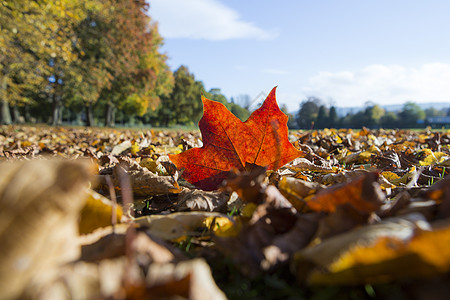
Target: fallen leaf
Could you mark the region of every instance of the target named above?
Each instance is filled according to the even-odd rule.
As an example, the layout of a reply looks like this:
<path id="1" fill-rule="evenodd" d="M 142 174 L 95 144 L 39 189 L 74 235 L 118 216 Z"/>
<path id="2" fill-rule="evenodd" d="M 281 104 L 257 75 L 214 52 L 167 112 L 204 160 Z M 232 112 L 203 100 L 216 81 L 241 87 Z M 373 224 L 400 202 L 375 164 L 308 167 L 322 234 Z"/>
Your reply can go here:
<path id="1" fill-rule="evenodd" d="M 201 234 L 203 229 L 209 230 L 206 228 L 205 221 L 211 217 L 228 217 L 225 215 L 214 212 L 180 212 L 167 215 L 155 215 L 139 217 L 134 220 L 135 223 L 145 228 L 148 233 L 159 238 L 166 240 L 176 240 L 185 237 L 189 235 L 193 236 Z"/>
<path id="2" fill-rule="evenodd" d="M 25 295 L 30 299 L 125 299 L 171 299 L 175 298 L 190 299 L 225 299 L 223 292 L 218 288 L 213 278 L 208 264 L 202 259 L 196 259 L 184 261 L 173 261 L 175 257 L 171 251 L 162 243 L 154 240 L 142 232 L 138 232 L 136 237 L 131 241 L 132 261 L 125 254 L 125 245 L 127 238 L 122 232 L 116 236 L 109 234 L 91 246 L 90 252 L 95 248 L 96 254 L 82 257 L 90 259 L 72 262 L 60 267 L 55 274 L 44 282 L 37 280 L 31 283 L 31 287 Z M 103 257 L 98 250 L 107 249 L 108 245 L 120 249 L 112 256 Z"/>
<path id="3" fill-rule="evenodd" d="M 423 196 L 427 198 L 435 201 L 439 204 L 438 211 L 438 217 L 442 218 L 446 218 L 450 217 L 450 176 L 447 176 L 433 185 L 432 184 L 431 188 L 423 192 Z"/>
<path id="4" fill-rule="evenodd" d="M 222 192 L 209 191 L 209 192 L 199 190 L 195 190 L 183 189 L 183 191 L 179 193 L 178 198 L 177 204 L 175 208 L 178 211 L 200 211 L 219 212 L 226 213 L 227 207 L 227 202 L 230 198 L 229 194 Z"/>
<path id="5" fill-rule="evenodd" d="M 348 203 L 352 205 L 357 211 L 369 213 L 374 211 L 380 207 L 384 198 L 384 195 L 377 181 L 378 177 L 378 173 L 368 173 L 347 183 L 330 187 L 321 191 L 310 200 L 307 203 L 310 208 L 315 211 L 334 212 L 338 206 Z"/>
<path id="6" fill-rule="evenodd" d="M 0 220 L 0 289 L 2 293 L 2 298 L 8 299 L 19 298 L 26 288 L 30 280 L 37 276 L 42 276 L 44 270 L 50 270 L 77 257 L 79 250 L 75 241 L 77 234 L 77 221 L 78 215 L 86 200 L 86 190 L 95 169 L 88 162 L 44 160 L 36 160 L 0 164 Z"/>
<path id="7" fill-rule="evenodd" d="M 353 169 L 355 170 L 339 172 L 338 174 L 332 173 L 324 175 L 321 181 L 322 184 L 329 185 L 333 185 L 339 183 L 349 182 L 355 178 L 366 175 L 366 174 L 370 172 L 364 169 Z"/>
<path id="8" fill-rule="evenodd" d="M 237 235 L 232 235 L 227 237 L 215 236 L 214 239 L 222 252 L 229 256 L 242 272 L 247 275 L 253 277 L 270 270 L 277 266 L 288 261 L 294 252 L 306 246 L 312 238 L 317 228 L 318 214 L 305 214 L 300 216 L 292 206 L 274 186 L 268 186 L 264 193 L 264 202 L 256 207 L 250 220 L 244 224 L 242 228 Z"/>
<path id="9" fill-rule="evenodd" d="M 79 221 L 79 234 L 86 234 L 91 232 L 98 228 L 107 226 L 112 225 L 113 211 L 114 206 L 117 223 L 120 223 L 123 215 L 122 206 L 115 204 L 110 200 L 90 189 L 87 189 L 87 200 L 85 205 L 81 211 Z"/>
<path id="10" fill-rule="evenodd" d="M 433 152 L 432 150 L 428 149 L 424 149 L 419 155 L 423 157 L 424 158 L 418 162 L 422 166 L 428 166 L 437 164 L 441 164 L 447 160 L 449 159 L 449 155 L 445 153 L 441 152 Z"/>
<path id="11" fill-rule="evenodd" d="M 346 204 L 339 205 L 334 212 L 329 214 L 325 216 L 320 219 L 317 231 L 315 237 L 320 240 L 325 239 L 330 237 L 350 230 L 358 226 L 367 224 L 369 220 L 371 215 L 367 212 L 356 209 L 353 205 L 349 203 L 344 203 Z"/>
<path id="12" fill-rule="evenodd" d="M 81 246 L 81 252 L 80 261 L 91 262 L 99 262 L 103 260 L 118 258 L 127 255 L 126 243 L 130 236 L 130 231 L 134 229 L 128 225 L 123 225 L 113 227 L 106 227 L 96 231 L 88 236 L 84 236 L 78 239 Z M 131 250 L 133 251 L 133 256 L 140 256 L 138 260 L 150 263 L 168 263 L 180 260 L 185 259 L 184 255 L 176 248 L 168 243 L 153 236 L 149 236 L 144 232 L 137 232 L 135 236 L 132 240 Z"/>
<path id="13" fill-rule="evenodd" d="M 289 164 L 288 168 L 293 170 L 297 172 L 306 171 L 315 171 L 328 173 L 326 172 L 332 172 L 333 170 L 327 162 L 319 157 L 320 159 L 321 164 L 320 165 L 316 164 L 305 158 L 297 158 L 290 164 Z"/>
<path id="14" fill-rule="evenodd" d="M 232 169 L 243 170 L 252 165 L 262 166 L 275 170 L 297 157 L 301 156 L 303 152 L 296 149 L 288 140 L 287 122 L 288 118 L 279 108 L 276 102 L 274 87 L 260 108 L 253 113 L 245 123 L 241 121 L 229 111 L 220 102 L 212 101 L 202 97 L 204 108 L 204 114 L 199 124 L 203 139 L 203 147 L 190 149 L 180 154 L 169 156 L 178 169 L 183 171 L 183 178 L 200 188 L 206 190 L 213 190 L 219 187 L 224 179 L 227 178 Z"/>
<path id="15" fill-rule="evenodd" d="M 204 299 L 215 299 L 219 300 L 226 299 L 225 295 L 217 286 L 211 273 L 209 265 L 202 259 L 193 259 L 188 261 L 184 261 L 176 264 L 152 264 L 148 270 L 146 278 L 146 285 L 150 287 L 145 295 L 155 295 L 157 299 L 166 299 L 176 295 L 183 296 L 187 299 L 201 300 Z M 174 292 L 180 290 L 180 284 L 176 281 L 182 281 L 185 286 L 179 294 Z"/>
<path id="16" fill-rule="evenodd" d="M 132 145 L 131 141 L 127 140 L 117 145 L 112 149 L 111 154 L 116 156 L 121 154 L 132 147 Z"/>
<path id="17" fill-rule="evenodd" d="M 258 166 L 256 166 L 250 171 L 244 171 L 232 172 L 228 177 L 225 182 L 224 190 L 228 191 L 232 191 L 236 193 L 239 197 L 241 199 L 248 203 L 261 203 L 263 194 L 266 187 L 264 183 L 266 172 L 266 168 Z"/>
<path id="18" fill-rule="evenodd" d="M 132 160 L 121 158 L 120 160 L 121 164 L 115 167 L 110 175 L 111 177 L 112 183 L 116 190 L 120 190 L 121 188 L 120 175 L 119 177 L 116 168 L 120 168 L 130 177 L 133 194 L 136 196 L 148 196 L 182 192 L 181 189 L 178 185 L 177 182 L 173 180 L 171 176 L 160 176 L 139 165 L 138 163 Z M 108 190 L 108 186 L 104 175 L 100 175 L 100 185 L 106 190 Z"/>
<path id="19" fill-rule="evenodd" d="M 310 197 L 326 187 L 315 182 L 309 182 L 291 177 L 283 177 L 278 185 L 280 191 L 299 212 L 305 211 L 308 207 L 305 200 L 306 197 Z"/>
<path id="20" fill-rule="evenodd" d="M 396 152 L 391 150 L 377 156 L 373 159 L 373 163 L 376 165 L 378 169 L 387 170 L 393 170 L 401 168 L 401 165 L 400 160 Z"/>
<path id="21" fill-rule="evenodd" d="M 154 173 L 157 173 L 157 167 L 158 165 L 156 161 L 150 158 L 143 158 L 139 164 L 143 167 L 146 168 L 150 171 Z"/>
<path id="22" fill-rule="evenodd" d="M 371 247 L 381 238 L 395 239 L 404 243 L 410 240 L 418 229 L 431 230 L 430 226 L 421 215 L 416 214 L 400 218 L 392 218 L 384 220 L 380 223 L 357 228 L 324 240 L 320 243 L 304 249 L 296 253 L 292 264 L 292 268 L 301 282 L 305 280 L 311 284 L 353 284 L 365 282 L 370 283 L 368 275 L 373 275 L 376 273 L 363 275 L 357 272 L 350 272 L 340 276 L 335 276 L 332 267 L 339 259 L 359 247 Z M 402 272 L 407 274 L 409 268 L 403 268 Z M 366 272 L 376 271 L 368 268 Z M 386 257 L 382 252 L 379 257 Z M 397 268 L 402 268 L 398 265 Z"/>
<path id="23" fill-rule="evenodd" d="M 346 252 L 328 267 L 329 273 L 315 272 L 310 276 L 310 283 L 345 284 L 353 284 L 385 282 L 397 279 L 422 278 L 438 275 L 450 271 L 450 251 L 448 246 L 450 243 L 450 227 L 428 231 L 420 231 L 409 240 L 391 236 L 381 237 L 376 240 L 371 244 L 366 245 L 360 244 L 353 247 Z"/>

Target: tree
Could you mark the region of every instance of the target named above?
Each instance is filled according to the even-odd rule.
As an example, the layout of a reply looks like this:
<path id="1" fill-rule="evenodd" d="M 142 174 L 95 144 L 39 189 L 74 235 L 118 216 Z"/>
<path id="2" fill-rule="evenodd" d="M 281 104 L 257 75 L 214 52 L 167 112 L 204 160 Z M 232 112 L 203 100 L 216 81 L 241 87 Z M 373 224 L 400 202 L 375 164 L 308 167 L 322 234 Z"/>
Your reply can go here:
<path id="1" fill-rule="evenodd" d="M 398 115 L 401 120 L 400 128 L 416 128 L 420 125 L 418 125 L 418 120 L 424 120 L 425 118 L 425 112 L 416 104 L 412 102 L 408 102 L 404 104 L 404 105 L 401 112 Z"/>
<path id="2" fill-rule="evenodd" d="M 364 126 L 374 128 L 372 127 L 377 127 L 381 118 L 385 113 L 384 109 L 378 105 L 375 104 L 373 105 L 365 108 L 365 122 Z"/>
<path id="3" fill-rule="evenodd" d="M 293 114 L 289 113 L 288 108 L 286 104 L 281 104 L 280 109 L 282 112 L 288 116 L 288 122 L 287 124 L 289 129 L 299 128 L 296 122 L 295 118 Z"/>
<path id="4" fill-rule="evenodd" d="M 35 87 L 38 92 L 45 89 L 46 93 L 52 104 L 52 112 L 51 121 L 52 125 L 57 125 L 61 124 L 62 118 L 62 111 L 65 99 L 64 94 L 64 88 L 66 86 L 66 79 L 72 76 L 76 75 L 72 67 L 72 62 L 77 58 L 77 54 L 73 50 L 75 38 L 74 27 L 84 18 L 86 7 L 95 6 L 96 1 L 88 0 L 73 1 L 65 0 L 59 2 L 47 0 L 45 1 L 32 1 L 40 4 L 40 21 L 38 21 L 41 26 L 42 40 L 38 43 L 44 46 L 38 48 L 37 52 L 43 69 L 44 80 L 41 85 Z"/>
<path id="5" fill-rule="evenodd" d="M 328 111 L 324 104 L 319 107 L 319 109 L 315 126 L 318 129 L 322 129 L 329 126 L 328 120 L 329 118 Z"/>
<path id="6" fill-rule="evenodd" d="M 249 110 L 251 103 L 251 99 L 249 95 L 247 94 L 242 94 L 235 97 L 235 101 L 234 102 L 240 106 L 248 110 Z"/>
<path id="7" fill-rule="evenodd" d="M 230 111 L 237 117 L 242 121 L 246 121 L 249 117 L 251 113 L 250 114 L 249 110 L 239 105 L 234 103 L 230 103 Z"/>
<path id="8" fill-rule="evenodd" d="M 146 13 L 148 5 L 143 1 L 121 0 L 107 0 L 102 2 L 102 6 L 88 10 L 85 18 L 76 29 L 77 37 L 76 49 L 79 59 L 72 65 L 79 76 L 72 78 L 72 87 L 77 87 L 71 93 L 75 100 L 81 101 L 86 109 L 86 117 L 87 125 L 93 125 L 93 106 L 100 102 L 105 111 L 105 126 L 113 126 L 115 121 L 114 115 L 117 107 L 131 117 L 138 115 L 142 116 L 149 108 L 155 109 L 159 103 L 159 96 L 170 92 L 173 81 L 172 74 L 165 62 L 167 57 L 159 53 L 159 47 L 163 44 L 158 32 L 157 27 Z"/>
<path id="9" fill-rule="evenodd" d="M 337 114 L 336 108 L 335 106 L 331 106 L 329 113 L 329 117 L 328 119 L 329 125 L 331 128 L 335 128 L 338 127 L 339 123 L 339 118 Z"/>
<path id="10" fill-rule="evenodd" d="M 174 86 L 171 94 L 162 97 L 162 103 L 157 112 L 158 117 L 156 120 L 160 125 L 165 126 L 176 124 L 196 124 L 200 120 L 202 112 L 202 107 L 201 96 L 204 91 L 203 83 L 195 80 L 195 76 L 189 72 L 188 67 L 181 65 L 174 73 Z"/>
<path id="11" fill-rule="evenodd" d="M 348 124 L 350 128 L 361 128 L 364 126 L 369 126 L 369 118 L 366 112 L 368 111 L 364 110 L 357 112 L 357 113 L 350 116 L 350 123 Z"/>
<path id="12" fill-rule="evenodd" d="M 55 94 L 55 86 L 60 83 L 54 71 L 57 68 L 62 69 L 70 62 L 73 57 L 71 50 L 71 28 L 69 24 L 76 23 L 83 11 L 78 8 L 80 3 L 88 0 L 74 2 L 69 0 L 62 0 L 57 2 L 48 0 L 37 1 L 25 0 L 21 1 L 1 1 L 0 6 L 0 26 L 1 30 L 0 47 L 0 68 L 1 72 L 0 85 L 0 97 L 4 108 L 6 103 L 14 108 L 33 102 L 31 95 L 41 93 L 47 87 L 47 94 Z M 8 111 L 4 109 L 4 117 L 8 118 Z M 48 79 L 53 79 L 52 83 Z"/>
<path id="13" fill-rule="evenodd" d="M 219 88 L 211 88 L 204 96 L 211 100 L 217 101 L 223 104 L 229 109 L 231 108 L 231 104 L 227 99 L 221 92 L 221 89 Z"/>
<path id="14" fill-rule="evenodd" d="M 360 128 L 365 127 L 374 128 L 380 125 L 380 119 L 385 113 L 384 109 L 378 105 L 371 103 L 368 104 L 364 110 L 359 111 L 354 114 L 349 114 L 342 120 L 342 124 L 347 127 L 354 128 Z"/>
<path id="15" fill-rule="evenodd" d="M 37 19 L 34 17 L 40 13 L 34 12 L 39 10 L 39 6 L 29 1 L 2 1 L 0 4 L 0 27 L 1 31 L 0 40 L 0 99 L 1 103 L 0 108 L 1 112 L 0 117 L 0 124 L 9 124 L 12 122 L 9 105 L 14 105 L 27 100 L 23 98 L 23 83 L 29 82 L 35 73 L 33 71 L 37 65 L 38 57 L 31 47 L 32 43 L 38 41 L 39 31 L 33 31 L 32 23 Z M 28 16 L 24 12 L 31 12 Z"/>
<path id="16" fill-rule="evenodd" d="M 393 112 L 387 112 L 381 117 L 379 123 L 381 127 L 386 128 L 391 128 L 391 129 L 399 127 L 398 118 L 397 114 L 396 114 Z"/>
<path id="17" fill-rule="evenodd" d="M 106 124 L 109 125 L 108 120 L 112 119 L 111 112 L 117 107 L 121 110 L 123 105 L 127 104 L 129 108 L 130 101 L 136 100 L 131 107 L 137 108 L 133 111 L 128 111 L 128 115 L 137 115 L 142 116 L 148 109 L 155 111 L 161 101 L 162 96 L 167 97 L 172 90 L 174 81 L 172 73 L 166 63 L 167 56 L 160 53 L 160 48 L 163 44 L 163 40 L 158 32 L 158 28 L 156 23 L 152 23 L 150 17 L 146 14 L 148 6 L 144 0 L 134 1 L 127 0 L 123 9 L 124 13 L 122 13 L 118 19 L 113 19 L 119 28 L 119 37 L 118 39 L 112 31 L 112 38 L 119 41 L 116 49 L 119 54 L 120 61 L 125 68 L 121 73 L 120 76 L 116 76 L 112 84 L 111 92 L 114 94 L 106 104 Z"/>
<path id="18" fill-rule="evenodd" d="M 300 105 L 300 109 L 297 115 L 297 123 L 300 128 L 305 129 L 309 129 L 314 127 L 314 123 L 316 120 L 319 109 L 320 103 L 321 105 L 321 100 L 315 97 L 309 97 L 307 100 L 303 101 Z"/>
<path id="19" fill-rule="evenodd" d="M 249 110 L 232 101 L 229 102 L 225 96 L 221 92 L 220 88 L 211 88 L 208 93 L 205 93 L 205 97 L 209 98 L 208 99 L 220 102 L 226 106 L 232 113 L 242 121 L 246 121 L 250 115 L 250 114 Z"/>
<path id="20" fill-rule="evenodd" d="M 446 116 L 447 113 L 446 110 L 439 110 L 433 107 L 431 107 L 424 110 L 426 118 L 440 116 Z"/>

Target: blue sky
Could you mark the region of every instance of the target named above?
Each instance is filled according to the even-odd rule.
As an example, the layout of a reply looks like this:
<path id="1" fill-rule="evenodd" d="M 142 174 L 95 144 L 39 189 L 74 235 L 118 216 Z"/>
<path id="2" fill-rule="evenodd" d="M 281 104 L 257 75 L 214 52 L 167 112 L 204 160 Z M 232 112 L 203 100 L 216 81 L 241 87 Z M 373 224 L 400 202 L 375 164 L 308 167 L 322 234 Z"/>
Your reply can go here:
<path id="1" fill-rule="evenodd" d="M 319 0 L 315 1 L 297 0 L 149 0 L 150 6 L 149 13 L 153 20 L 159 23 L 159 30 L 165 41 L 163 49 L 169 57 L 168 63 L 173 70 L 183 64 L 187 66 L 197 79 L 203 81 L 207 90 L 218 87 L 229 98 L 247 93 L 252 99 L 262 92 L 267 93 L 277 85 L 277 102 L 286 104 L 290 111 L 296 111 L 301 101 L 310 96 L 320 97 L 325 104 L 333 104 L 340 107 L 361 106 L 368 100 L 380 104 L 399 104 L 407 101 L 424 102 L 450 102 L 450 0 L 407 1 L 399 0 Z"/>

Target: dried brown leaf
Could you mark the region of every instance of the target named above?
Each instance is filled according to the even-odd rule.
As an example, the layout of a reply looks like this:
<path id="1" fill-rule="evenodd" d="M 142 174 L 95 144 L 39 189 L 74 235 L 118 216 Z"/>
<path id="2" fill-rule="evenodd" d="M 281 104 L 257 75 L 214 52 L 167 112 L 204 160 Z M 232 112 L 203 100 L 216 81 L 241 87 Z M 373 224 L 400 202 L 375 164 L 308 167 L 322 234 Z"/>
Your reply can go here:
<path id="1" fill-rule="evenodd" d="M 338 206 L 348 203 L 352 205 L 356 209 L 361 212 L 369 213 L 375 211 L 381 206 L 384 196 L 377 181 L 378 177 L 378 173 L 367 173 L 366 175 L 355 179 L 347 183 L 333 186 L 323 190 L 307 202 L 310 208 L 315 211 L 334 212 Z"/>
<path id="2" fill-rule="evenodd" d="M 184 211 L 188 210 L 193 211 L 200 211 L 219 212 L 226 213 L 227 209 L 227 203 L 230 198 L 230 194 L 223 192 L 194 190 L 187 189 L 183 189 L 178 196 L 178 202 L 175 208 L 178 211 Z"/>
<path id="3" fill-rule="evenodd" d="M 115 168 L 120 168 L 130 177 L 133 193 L 136 196 L 149 196 L 181 192 L 181 189 L 176 182 L 169 176 L 160 176 L 139 165 L 137 162 L 130 159 L 120 158 L 121 164 Z M 116 190 L 121 190 L 121 184 L 117 169 L 114 169 L 111 175 L 112 182 Z M 104 188 L 107 188 L 106 179 L 101 175 L 101 183 Z"/>
<path id="4" fill-rule="evenodd" d="M 289 260 L 293 253 L 307 245 L 316 231 L 318 215 L 314 214 L 300 216 L 289 202 L 282 195 L 275 187 L 269 186 L 265 191 L 264 202 L 257 207 L 248 223 L 246 223 L 238 235 L 225 238 L 220 237 L 216 237 L 215 240 L 220 249 L 227 255 L 231 257 L 236 266 L 244 273 L 250 276 L 255 276 L 260 274 L 261 272 L 270 270 Z"/>
<path id="5" fill-rule="evenodd" d="M 402 218 L 391 218 L 377 224 L 364 226 L 327 239 L 316 245 L 313 245 L 296 253 L 292 264 L 292 268 L 300 281 L 306 281 L 313 284 L 320 284 L 324 278 L 317 279 L 317 274 L 329 274 L 332 264 L 343 255 L 352 249 L 358 247 L 364 247 L 374 244 L 378 239 L 387 237 L 397 239 L 401 241 L 407 241 L 413 237 L 417 229 L 422 229 L 429 230 L 430 226 L 422 216 L 416 214 Z M 349 274 L 353 276 L 344 278 L 338 282 L 343 283 L 354 284 L 358 274 Z M 360 278 L 359 283 L 368 278 Z"/>
<path id="6" fill-rule="evenodd" d="M 77 221 L 78 215 L 86 200 L 86 190 L 93 171 L 92 165 L 76 161 L 37 160 L 24 162 L 4 163 L 0 165 L 0 228 L 0 289 L 4 298 L 18 298 L 27 286 L 30 280 L 44 270 L 48 270 L 77 257 L 79 250 L 74 240 L 77 235 Z"/>

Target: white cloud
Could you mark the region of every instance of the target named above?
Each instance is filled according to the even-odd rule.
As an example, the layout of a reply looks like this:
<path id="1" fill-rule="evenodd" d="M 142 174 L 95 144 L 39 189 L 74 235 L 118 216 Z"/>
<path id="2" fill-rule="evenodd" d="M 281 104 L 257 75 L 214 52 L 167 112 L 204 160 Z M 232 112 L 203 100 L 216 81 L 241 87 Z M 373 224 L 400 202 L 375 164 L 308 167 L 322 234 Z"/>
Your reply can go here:
<path id="1" fill-rule="evenodd" d="M 241 39 L 272 39 L 278 36 L 276 32 L 262 29 L 252 23 L 242 20 L 237 12 L 216 0 L 151 0 L 149 13 L 159 24 L 159 31 L 164 38 L 179 38 L 216 40 Z"/>
<path id="2" fill-rule="evenodd" d="M 331 98 L 335 101 L 337 106 L 358 106 L 369 100 L 379 104 L 396 104 L 403 103 L 407 101 L 422 102 L 450 102 L 450 65 L 442 63 L 425 64 L 417 68 L 408 68 L 397 65 L 370 65 L 360 70 L 352 71 L 328 72 L 322 72 L 310 78 L 306 86 L 302 90 L 303 96 L 316 96 L 326 101 Z"/>

